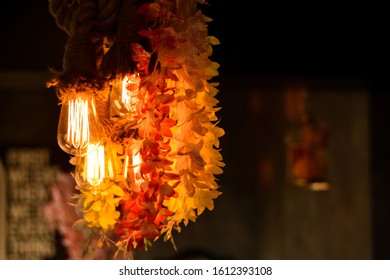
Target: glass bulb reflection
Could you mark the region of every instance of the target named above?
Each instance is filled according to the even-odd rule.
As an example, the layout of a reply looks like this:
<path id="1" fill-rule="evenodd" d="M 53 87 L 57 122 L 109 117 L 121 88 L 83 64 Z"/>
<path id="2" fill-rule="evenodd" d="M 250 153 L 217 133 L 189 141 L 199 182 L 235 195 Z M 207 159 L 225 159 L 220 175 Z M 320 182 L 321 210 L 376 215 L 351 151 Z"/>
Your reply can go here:
<path id="1" fill-rule="evenodd" d="M 141 168 L 142 160 L 141 155 L 139 151 L 133 150 L 128 149 L 128 150 L 125 157 L 124 164 L 124 176 L 125 180 L 130 187 L 134 182 L 138 185 L 140 185 L 143 181 L 141 177 Z"/>
<path id="2" fill-rule="evenodd" d="M 137 111 L 136 106 L 139 101 L 139 86 L 141 78 L 140 79 L 139 74 L 132 74 L 130 75 L 126 75 L 122 80 L 118 81 L 113 87 L 111 97 L 112 101 L 111 108 L 111 117 L 127 116 L 127 117 L 132 120 Z"/>

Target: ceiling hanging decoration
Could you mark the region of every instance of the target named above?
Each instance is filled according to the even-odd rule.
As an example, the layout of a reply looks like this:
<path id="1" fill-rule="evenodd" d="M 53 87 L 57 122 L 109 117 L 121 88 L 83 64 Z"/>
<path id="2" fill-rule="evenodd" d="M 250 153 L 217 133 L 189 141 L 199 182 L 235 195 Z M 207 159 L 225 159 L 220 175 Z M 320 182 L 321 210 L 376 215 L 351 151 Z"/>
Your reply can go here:
<path id="1" fill-rule="evenodd" d="M 208 35 L 208 23 L 212 20 L 203 14 L 198 5 L 207 3 L 203 0 L 158 0 L 154 1 L 136 0 L 72 0 L 49 0 L 49 8 L 57 23 L 69 36 L 64 53 L 63 69 L 47 85 L 55 86 L 61 105 L 61 110 L 58 128 L 58 142 L 60 147 L 72 156 L 71 163 L 75 165 L 74 176 L 77 184 L 75 195 L 75 209 L 83 217 L 74 224 L 92 239 L 99 236 L 98 246 L 117 246 L 116 254 L 121 253 L 128 257 L 135 248 L 145 249 L 161 236 L 173 242 L 172 232 L 179 231 L 191 221 L 195 222 L 205 209 L 213 210 L 215 200 L 221 193 L 215 176 L 222 173 L 223 163 L 219 148 L 219 139 L 225 131 L 218 126 L 217 107 L 218 84 L 210 81 L 218 75 L 218 64 L 210 59 L 213 45 L 219 44 L 218 39 Z"/>

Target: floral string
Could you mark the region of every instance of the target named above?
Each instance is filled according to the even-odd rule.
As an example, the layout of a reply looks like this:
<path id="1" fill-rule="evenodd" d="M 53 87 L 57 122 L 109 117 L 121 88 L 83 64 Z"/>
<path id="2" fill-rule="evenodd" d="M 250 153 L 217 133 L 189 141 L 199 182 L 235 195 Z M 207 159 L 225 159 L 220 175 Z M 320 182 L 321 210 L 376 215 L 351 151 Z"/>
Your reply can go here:
<path id="1" fill-rule="evenodd" d="M 132 60 L 136 65 L 136 84 L 130 82 L 126 86 L 126 91 L 134 93 L 134 100 L 131 109 L 127 110 L 117 105 L 114 117 L 108 122 L 107 114 L 103 112 L 105 123 L 103 133 L 105 141 L 105 160 L 110 162 L 112 174 L 106 177 L 95 186 L 82 182 L 78 184 L 75 193 L 75 211 L 81 214 L 81 218 L 76 223 L 77 227 L 89 230 L 91 237 L 99 236 L 98 247 L 113 246 L 117 248 L 115 258 L 120 253 L 128 257 L 135 248 L 146 249 L 162 236 L 173 243 L 173 231 L 180 232 L 183 225 L 187 226 L 190 221 L 194 222 L 206 209 L 213 210 L 215 200 L 221 194 L 216 176 L 222 173 L 223 164 L 219 140 L 224 134 L 224 130 L 218 126 L 217 107 L 218 83 L 210 82 L 218 73 L 218 64 L 210 60 L 214 45 L 220 44 L 218 39 L 208 35 L 208 23 L 212 20 L 205 16 L 196 6 L 207 2 L 200 0 L 158 0 L 144 3 L 136 10 L 146 22 L 138 33 L 143 39 L 130 43 L 132 56 L 124 58 Z M 114 97 L 107 96 L 107 88 L 113 92 L 114 84 L 118 85 L 123 77 L 134 73 L 123 73 L 115 77 L 107 77 L 109 87 L 103 87 L 101 95 L 107 102 Z M 76 166 L 75 176 L 86 168 L 87 162 L 86 158 L 74 157 L 71 162 Z M 138 43 L 146 40 L 148 45 Z M 107 110 L 113 107 L 101 106 Z"/>

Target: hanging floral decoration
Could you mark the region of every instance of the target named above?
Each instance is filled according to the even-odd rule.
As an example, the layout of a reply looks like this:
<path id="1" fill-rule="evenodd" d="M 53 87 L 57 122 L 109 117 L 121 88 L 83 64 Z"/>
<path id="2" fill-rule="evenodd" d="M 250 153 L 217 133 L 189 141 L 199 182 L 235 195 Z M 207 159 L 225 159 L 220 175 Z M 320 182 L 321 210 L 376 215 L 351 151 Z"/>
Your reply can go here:
<path id="1" fill-rule="evenodd" d="M 136 248 L 146 248 L 161 236 L 173 242 L 172 232 L 179 231 L 191 221 L 195 222 L 205 209 L 213 210 L 215 199 L 221 194 L 216 176 L 222 173 L 223 164 L 219 148 L 219 139 L 225 132 L 218 126 L 217 107 L 218 84 L 210 81 L 218 75 L 218 64 L 210 59 L 213 45 L 219 44 L 218 39 L 208 35 L 208 23 L 212 20 L 205 16 L 198 7 L 207 2 L 203 0 L 164 0 L 148 1 L 142 0 L 102 1 L 82 0 L 76 1 L 50 0 L 49 8 L 57 23 L 69 36 L 64 55 L 64 68 L 47 85 L 56 87 L 62 108 L 58 128 L 58 141 L 61 148 L 72 156 L 71 163 L 75 165 L 74 177 L 77 184 L 75 194 L 75 209 L 83 216 L 75 224 L 93 238 L 99 237 L 98 247 L 115 245 L 118 252 L 128 255 Z"/>
<path id="2" fill-rule="evenodd" d="M 96 236 L 87 241 L 93 244 L 91 250 L 85 250 L 85 241 L 83 231 L 74 230 L 74 222 L 82 217 L 82 213 L 76 212 L 73 204 L 75 201 L 74 193 L 72 188 L 74 185 L 74 179 L 71 174 L 60 171 L 57 174 L 54 181 L 50 184 L 49 189 L 51 200 L 44 206 L 44 215 L 49 227 L 52 232 L 57 231 L 61 236 L 61 245 L 65 248 L 68 259 L 76 260 L 87 259 L 108 259 L 112 254 L 112 248 L 98 248 L 99 237 Z"/>

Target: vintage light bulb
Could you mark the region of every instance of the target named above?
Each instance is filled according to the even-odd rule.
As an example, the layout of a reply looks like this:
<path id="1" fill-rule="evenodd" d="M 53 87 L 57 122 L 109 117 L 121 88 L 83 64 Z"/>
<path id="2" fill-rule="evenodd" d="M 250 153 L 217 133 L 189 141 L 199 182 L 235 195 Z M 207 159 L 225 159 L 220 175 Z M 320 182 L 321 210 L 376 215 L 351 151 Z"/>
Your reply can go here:
<path id="1" fill-rule="evenodd" d="M 58 126 L 57 141 L 62 150 L 69 154 L 77 156 L 81 156 L 87 153 L 87 151 L 89 144 L 97 145 L 100 140 L 100 135 L 98 125 L 98 116 L 96 111 L 94 98 L 91 94 L 85 93 L 77 93 L 62 104 Z"/>
<path id="2" fill-rule="evenodd" d="M 114 118 L 126 116 L 128 118 L 132 120 L 137 111 L 136 106 L 139 101 L 139 90 L 140 78 L 138 73 L 135 74 L 127 75 L 121 80 L 118 80 L 113 86 L 111 95 L 110 97 L 112 101 L 111 108 L 111 117 Z"/>
<path id="3" fill-rule="evenodd" d="M 116 170 L 113 152 L 109 138 L 103 138 L 100 144 L 90 144 L 88 147 L 88 153 L 84 156 L 79 158 L 75 171 L 75 177 L 76 183 L 80 186 L 84 188 L 91 188 L 97 190 L 99 185 L 106 179 L 114 180 L 116 176 Z"/>
<path id="4" fill-rule="evenodd" d="M 143 181 L 143 180 L 141 176 L 141 170 L 142 158 L 140 152 L 136 150 L 129 147 L 126 148 L 126 153 L 124 161 L 124 169 L 123 174 L 127 185 L 130 186 L 134 183 L 138 185 L 140 185 Z"/>

